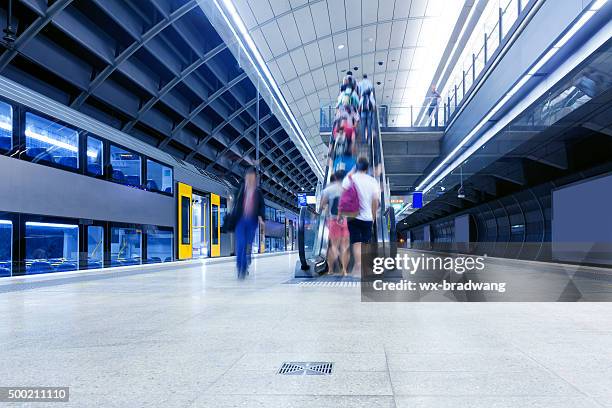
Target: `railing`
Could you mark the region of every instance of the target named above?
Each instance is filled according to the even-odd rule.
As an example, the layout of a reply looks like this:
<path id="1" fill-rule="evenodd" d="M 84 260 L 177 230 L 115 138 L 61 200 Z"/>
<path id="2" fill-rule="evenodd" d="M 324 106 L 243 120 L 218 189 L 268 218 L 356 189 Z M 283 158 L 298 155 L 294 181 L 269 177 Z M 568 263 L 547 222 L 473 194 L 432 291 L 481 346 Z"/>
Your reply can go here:
<path id="1" fill-rule="evenodd" d="M 461 57 L 461 62 L 456 65 L 454 70 L 450 77 L 452 79 L 445 89 L 441 104 L 445 107 L 445 117 L 450 118 L 457 109 L 484 69 L 491 58 L 505 39 L 525 8 L 526 4 L 532 0 L 493 0 L 488 3 L 481 19 L 473 32 L 469 43 Z"/>
<path id="2" fill-rule="evenodd" d="M 378 112 L 381 128 L 398 127 L 444 127 L 447 121 L 446 106 L 440 106 L 437 100 L 426 106 L 397 106 L 379 105 Z M 320 108 L 320 131 L 324 133 L 331 131 L 336 112 L 336 107 L 331 105 L 327 105 Z M 423 115 L 423 119 L 419 120 L 417 119 Z"/>

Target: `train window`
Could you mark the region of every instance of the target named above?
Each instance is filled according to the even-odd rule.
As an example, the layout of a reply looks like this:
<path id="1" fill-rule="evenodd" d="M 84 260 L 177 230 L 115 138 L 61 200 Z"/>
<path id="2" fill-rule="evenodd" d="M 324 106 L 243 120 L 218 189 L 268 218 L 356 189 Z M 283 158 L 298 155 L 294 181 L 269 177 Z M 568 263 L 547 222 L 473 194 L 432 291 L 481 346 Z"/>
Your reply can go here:
<path id="1" fill-rule="evenodd" d="M 112 180 L 119 183 L 136 187 L 141 187 L 141 157 L 137 154 L 113 145 L 110 145 L 110 162 L 112 170 L 110 176 Z"/>
<path id="2" fill-rule="evenodd" d="M 173 179 L 173 172 L 172 168 L 161 164 L 153 160 L 147 159 L 147 174 L 146 189 L 150 191 L 155 191 L 168 193 L 172 193 Z"/>
<path id="3" fill-rule="evenodd" d="M 142 233 L 140 229 L 133 228 L 111 227 L 111 247 L 110 251 L 111 259 L 111 265 L 114 266 L 140 264 L 142 252 Z"/>
<path id="4" fill-rule="evenodd" d="M 219 206 L 212 204 L 211 209 L 212 214 L 211 219 L 212 220 L 211 225 L 211 241 L 213 245 L 218 245 L 219 243 L 219 232 L 218 228 L 219 222 Z"/>
<path id="5" fill-rule="evenodd" d="M 103 141 L 94 137 L 88 136 L 87 139 L 87 147 L 86 151 L 87 161 L 87 170 L 88 174 L 95 176 L 99 176 L 103 175 Z"/>
<path id="6" fill-rule="evenodd" d="M 78 269 L 79 247 L 78 248 L 79 236 L 78 225 L 49 223 L 43 222 L 25 222 L 25 252 L 26 274 L 34 274 L 74 270 Z"/>
<path id="7" fill-rule="evenodd" d="M 170 230 L 154 229 L 147 233 L 147 263 L 171 262 L 173 254 L 173 232 Z"/>
<path id="8" fill-rule="evenodd" d="M 25 114 L 25 131 L 26 153 L 34 162 L 48 162 L 75 169 L 79 168 L 78 131 L 28 112 Z"/>
<path id="9" fill-rule="evenodd" d="M 9 104 L 0 101 L 0 150 L 12 150 L 13 123 L 13 107 Z"/>
<path id="10" fill-rule="evenodd" d="M 6 277 L 12 275 L 12 223 L 10 220 L 4 220 L 0 219 L 0 277 Z"/>
<path id="11" fill-rule="evenodd" d="M 190 229 L 191 219 L 190 215 L 191 203 L 191 198 L 186 196 L 182 196 L 181 199 L 181 245 L 188 245 L 190 242 Z"/>
<path id="12" fill-rule="evenodd" d="M 97 268 L 103 268 L 104 244 L 104 228 L 101 226 L 87 226 L 87 248 L 88 253 L 87 264 L 88 268 L 92 269 Z"/>

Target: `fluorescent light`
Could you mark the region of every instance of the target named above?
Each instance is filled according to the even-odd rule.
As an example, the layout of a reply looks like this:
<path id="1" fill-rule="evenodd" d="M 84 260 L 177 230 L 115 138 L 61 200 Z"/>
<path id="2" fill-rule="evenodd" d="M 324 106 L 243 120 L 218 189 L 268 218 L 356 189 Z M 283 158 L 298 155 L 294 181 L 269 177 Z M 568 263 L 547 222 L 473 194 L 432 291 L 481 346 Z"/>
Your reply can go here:
<path id="1" fill-rule="evenodd" d="M 0 224 L 12 225 L 12 221 L 6 220 L 0 220 Z"/>
<path id="2" fill-rule="evenodd" d="M 78 153 L 78 147 L 64 142 L 53 139 L 45 135 L 37 133 L 29 129 L 26 129 L 25 134 L 27 137 L 49 144 L 68 150 L 74 152 Z"/>
<path id="3" fill-rule="evenodd" d="M 27 228 L 27 226 L 38 227 L 59 228 L 70 229 L 76 229 L 80 226 L 76 225 L 64 224 L 49 223 L 39 222 L 25 222 Z"/>

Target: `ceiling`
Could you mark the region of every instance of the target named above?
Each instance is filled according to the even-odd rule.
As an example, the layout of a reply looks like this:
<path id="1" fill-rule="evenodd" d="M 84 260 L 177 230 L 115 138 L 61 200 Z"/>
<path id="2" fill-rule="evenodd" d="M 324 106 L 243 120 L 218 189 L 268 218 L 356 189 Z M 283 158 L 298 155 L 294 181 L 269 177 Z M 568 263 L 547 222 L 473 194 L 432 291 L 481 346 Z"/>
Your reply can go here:
<path id="1" fill-rule="evenodd" d="M 464 4 L 462 0 L 233 0 L 237 10 L 296 118 L 319 160 L 323 163 L 327 149 L 319 133 L 319 109 L 337 98 L 339 82 L 348 68 L 360 77 L 365 71 L 376 86 L 378 102 L 393 106 L 422 105 L 444 51 Z"/>
<path id="2" fill-rule="evenodd" d="M 0 44 L 0 74 L 163 150 L 182 160 L 192 163 L 207 175 L 212 175 L 235 184 L 243 177 L 246 167 L 255 161 L 257 91 L 206 17 L 197 0 L 23 0 L 14 2 L 12 22 L 16 29 L 16 40 L 12 45 Z M 264 100 L 260 99 L 261 134 L 261 178 L 266 198 L 288 207 L 296 207 L 295 194 L 303 189 L 307 191 L 314 188 L 317 178 Z M 7 1 L 0 4 L 0 17 L 4 28 Z"/>

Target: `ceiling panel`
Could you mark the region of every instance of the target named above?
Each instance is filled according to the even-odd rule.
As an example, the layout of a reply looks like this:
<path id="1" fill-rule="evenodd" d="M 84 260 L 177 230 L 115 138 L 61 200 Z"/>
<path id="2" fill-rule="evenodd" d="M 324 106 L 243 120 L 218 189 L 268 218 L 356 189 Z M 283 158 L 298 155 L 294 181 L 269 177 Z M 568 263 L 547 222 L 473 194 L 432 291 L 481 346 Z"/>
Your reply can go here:
<path id="1" fill-rule="evenodd" d="M 366 0 L 362 2 L 362 24 L 369 24 L 376 23 L 378 18 L 378 0 Z"/>
<path id="2" fill-rule="evenodd" d="M 260 0 L 255 3 L 251 1 L 248 2 L 255 17 L 258 23 L 261 24 L 273 18 L 274 14 L 268 0 Z"/>
<path id="3" fill-rule="evenodd" d="M 378 13 L 378 21 L 382 21 L 389 20 L 393 18 L 395 4 L 396 0 L 379 0 Z M 397 0 L 400 1 L 404 0 Z"/>

